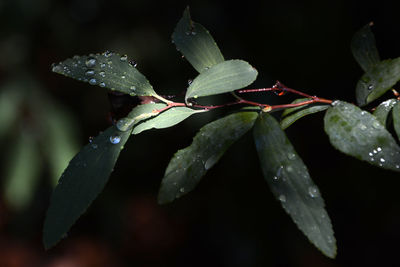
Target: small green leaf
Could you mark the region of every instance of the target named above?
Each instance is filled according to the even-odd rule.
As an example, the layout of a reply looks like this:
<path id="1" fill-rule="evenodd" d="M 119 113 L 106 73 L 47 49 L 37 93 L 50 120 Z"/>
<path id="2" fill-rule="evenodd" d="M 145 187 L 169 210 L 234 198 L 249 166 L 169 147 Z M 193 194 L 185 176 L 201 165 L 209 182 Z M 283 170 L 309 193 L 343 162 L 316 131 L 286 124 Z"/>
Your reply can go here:
<path id="1" fill-rule="evenodd" d="M 396 105 L 393 108 L 393 121 L 395 130 L 397 134 L 399 141 L 400 139 L 400 102 L 398 101 Z"/>
<path id="2" fill-rule="evenodd" d="M 369 23 L 359 30 L 353 37 L 351 43 L 351 49 L 354 57 L 364 71 L 367 72 L 380 62 L 380 59 L 378 51 L 376 47 L 376 43 L 374 35 L 371 30 L 372 23 Z"/>
<path id="3" fill-rule="evenodd" d="M 189 8 L 186 8 L 183 14 L 183 16 L 178 23 L 172 36 L 172 39 L 176 46 L 177 50 L 181 52 L 183 55 L 199 73 L 216 64 L 223 62 L 224 58 L 219 49 L 216 43 L 208 31 L 201 25 L 192 21 L 190 17 Z"/>
<path id="4" fill-rule="evenodd" d="M 336 148 L 342 152 L 358 159 L 366 161 L 371 164 L 390 170 L 400 171 L 400 148 L 392 136 L 378 120 L 371 114 L 362 110 L 356 106 L 342 101 L 335 101 L 332 107 L 327 110 L 324 120 L 325 124 L 325 130 L 329 137 L 331 144 Z"/>
<path id="5" fill-rule="evenodd" d="M 159 114 L 153 111 L 161 109 L 165 107 L 166 107 L 166 105 L 162 103 L 148 103 L 150 104 L 145 104 L 139 105 L 132 109 L 132 110 L 126 117 L 119 120 L 116 125 L 118 129 L 122 131 L 126 131 L 130 129 L 135 125 L 144 120 L 157 115 Z"/>
<path id="6" fill-rule="evenodd" d="M 329 257 L 334 258 L 336 254 L 336 242 L 329 217 L 324 207 L 325 205 L 318 188 L 311 179 L 306 166 L 296 152 L 277 121 L 272 116 L 267 113 L 262 113 L 254 124 L 254 138 L 262 169 L 265 178 L 274 195 L 281 203 L 283 207 L 300 229 L 314 245 Z"/>
<path id="7" fill-rule="evenodd" d="M 211 67 L 197 76 L 190 85 L 185 96 L 185 100 L 194 97 L 194 98 L 204 96 L 219 94 L 233 91 L 244 87 L 252 83 L 256 79 L 258 72 L 249 64 L 242 60 L 228 60 Z"/>
<path id="8" fill-rule="evenodd" d="M 361 107 L 373 101 L 379 97 L 392 88 L 400 79 L 400 57 L 395 59 L 384 60 L 379 63 L 362 76 L 360 80 L 358 81 L 356 89 L 356 96 L 357 102 Z"/>
<path id="9" fill-rule="evenodd" d="M 143 131 L 148 130 L 154 128 L 158 129 L 171 127 L 179 123 L 195 113 L 204 112 L 208 110 L 196 110 L 185 107 L 173 107 L 162 113 L 156 117 L 148 120 L 136 126 L 133 130 L 133 134 L 138 134 Z"/>
<path id="10" fill-rule="evenodd" d="M 211 167 L 215 165 L 229 147 L 249 130 L 252 126 L 257 116 L 256 112 L 247 111 L 233 114 L 227 116 L 212 122 L 201 128 L 194 138 L 191 145 L 181 150 L 177 151 L 169 163 L 162 181 L 158 199 L 159 203 L 166 203 L 171 202 L 175 199 L 193 190 L 200 180 Z"/>
<path id="11" fill-rule="evenodd" d="M 281 120 L 281 127 L 283 130 L 287 128 L 296 121 L 304 116 L 323 111 L 329 108 L 329 106 L 327 105 L 316 105 L 308 106 L 310 105 L 307 105 L 298 107 L 291 108 L 285 109 L 285 110 L 282 115 L 282 116 L 286 116 L 285 118 Z M 297 99 L 291 103 L 298 103 L 303 102 L 309 100 L 308 98 L 304 98 L 300 99 Z M 290 115 L 288 115 L 292 113 L 295 112 L 294 114 Z"/>
<path id="12" fill-rule="evenodd" d="M 130 135 L 129 131 L 124 132 L 118 131 L 116 127 L 112 126 L 92 140 L 92 142 L 86 145 L 71 161 L 61 177 L 58 184 L 53 192 L 44 225 L 44 231 L 43 240 L 45 248 L 47 249 L 55 245 L 67 232 L 75 222 L 86 210 L 92 202 L 103 189 L 115 164 L 120 152 Z"/>
<path id="13" fill-rule="evenodd" d="M 92 85 L 96 85 L 125 93 L 134 96 L 152 96 L 156 94 L 146 77 L 137 70 L 136 67 L 129 62 L 127 56 L 121 56 L 115 53 L 110 52 L 106 52 L 102 54 L 91 54 L 88 56 L 75 56 L 57 64 L 53 64 L 52 71 L 81 81 L 87 82 Z"/>
<path id="14" fill-rule="evenodd" d="M 389 99 L 389 100 L 382 102 L 376 109 L 373 113 L 373 114 L 380 123 L 384 126 L 386 126 L 386 123 L 388 115 L 392 109 L 393 107 L 397 102 L 397 100 L 395 99 Z"/>

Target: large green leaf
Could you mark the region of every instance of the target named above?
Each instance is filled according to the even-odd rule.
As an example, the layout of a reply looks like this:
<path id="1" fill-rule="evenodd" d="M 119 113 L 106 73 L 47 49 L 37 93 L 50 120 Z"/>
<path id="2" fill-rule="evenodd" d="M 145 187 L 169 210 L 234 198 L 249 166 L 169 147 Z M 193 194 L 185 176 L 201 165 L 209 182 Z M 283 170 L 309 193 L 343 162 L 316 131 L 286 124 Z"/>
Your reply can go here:
<path id="1" fill-rule="evenodd" d="M 395 130 L 397 134 L 399 141 L 400 139 L 400 104 L 399 100 L 395 106 L 394 105 L 393 112 L 393 121 Z"/>
<path id="2" fill-rule="evenodd" d="M 192 21 L 190 17 L 189 8 L 186 8 L 183 14 L 183 16 L 178 23 L 172 36 L 172 40 L 175 44 L 178 51 L 180 51 L 191 64 L 199 73 L 216 64 L 224 61 L 224 58 L 214 40 L 208 31 L 201 25 Z"/>
<path id="3" fill-rule="evenodd" d="M 136 126 L 133 130 L 132 134 L 138 134 L 143 131 L 148 130 L 154 128 L 158 129 L 167 128 L 176 125 L 190 116 L 196 113 L 203 112 L 207 110 L 196 110 L 185 107 L 173 107 L 162 113 L 156 117 L 148 120 Z"/>
<path id="4" fill-rule="evenodd" d="M 314 245 L 326 255 L 332 258 L 336 256 L 336 242 L 329 217 L 324 207 L 324 202 L 317 187 L 311 179 L 306 166 L 296 152 L 277 121 L 268 113 L 264 113 L 259 116 L 254 126 L 254 136 L 256 147 L 264 176 L 275 197 L 280 201 L 283 207 L 300 229 Z"/>
<path id="5" fill-rule="evenodd" d="M 282 116 L 286 116 L 281 120 L 280 124 L 282 129 L 286 129 L 287 128 L 296 121 L 301 118 L 307 115 L 308 115 L 322 111 L 328 109 L 329 105 L 311 105 L 313 106 L 305 105 L 307 106 L 303 106 L 285 109 L 282 115 Z M 308 98 L 300 98 L 302 99 L 297 99 L 291 103 L 295 104 L 309 100 Z"/>
<path id="6" fill-rule="evenodd" d="M 376 109 L 373 113 L 373 114 L 377 119 L 383 126 L 386 126 L 386 123 L 388 115 L 394 106 L 397 102 L 397 100 L 395 99 L 389 99 L 389 100 L 382 102 Z"/>
<path id="7" fill-rule="evenodd" d="M 165 107 L 166 107 L 166 105 L 162 103 L 150 103 L 148 104 L 144 104 L 136 106 L 126 117 L 119 120 L 116 125 L 119 130 L 124 131 L 131 129 L 133 126 L 142 121 L 151 117 L 158 115 L 158 113 L 154 112 L 153 111 L 161 109 Z"/>
<path id="8" fill-rule="evenodd" d="M 371 164 L 387 169 L 400 171 L 400 148 L 392 136 L 378 120 L 371 114 L 362 110 L 356 106 L 342 101 L 335 101 L 332 107 L 327 110 L 324 120 L 325 122 L 325 130 L 329 137 L 331 144 L 343 153 L 350 155 L 358 159 L 366 161 Z"/>
<path id="9" fill-rule="evenodd" d="M 166 203 L 171 202 L 175 199 L 193 190 L 200 180 L 211 167 L 215 165 L 229 147 L 249 130 L 253 125 L 254 121 L 258 113 L 248 111 L 232 114 L 217 120 L 210 123 L 201 128 L 194 138 L 191 145 L 181 150 L 177 151 L 169 163 L 162 181 L 158 199 L 159 203 Z"/>
<path id="10" fill-rule="evenodd" d="M 376 43 L 375 38 L 371 30 L 372 23 L 369 23 L 359 30 L 353 37 L 351 43 L 351 49 L 354 57 L 364 71 L 367 72 L 380 62 L 380 59 L 378 51 L 376 47 Z"/>
<path id="11" fill-rule="evenodd" d="M 392 88 L 400 79 L 400 57 L 395 59 L 384 60 L 379 63 L 362 76 L 360 80 L 358 81 L 356 89 L 356 95 L 357 103 L 361 106 L 365 105 L 373 101 L 379 97 Z"/>
<path id="12" fill-rule="evenodd" d="M 121 132 L 114 126 L 112 126 L 92 140 L 92 142 L 86 145 L 71 161 L 61 177 L 58 184 L 53 192 L 44 225 L 44 232 L 43 241 L 46 249 L 52 247 L 61 239 L 80 216 L 84 213 L 91 203 L 103 189 L 115 164 L 120 152 L 130 135 L 130 131 Z"/>
<path id="13" fill-rule="evenodd" d="M 116 90 L 133 96 L 137 95 L 142 96 L 149 96 L 156 95 L 152 87 L 146 77 L 137 70 L 134 62 L 133 65 L 129 62 L 127 56 L 121 56 L 115 53 L 110 52 L 106 52 L 102 54 L 91 54 L 88 56 L 75 56 L 57 64 L 53 64 L 52 71 L 90 84 L 108 88 L 112 90 Z"/>
<path id="14" fill-rule="evenodd" d="M 187 91 L 185 98 L 186 100 L 193 97 L 195 98 L 199 97 L 224 93 L 233 91 L 244 87 L 252 83 L 256 79 L 258 72 L 249 64 L 242 60 L 228 60 L 211 67 L 197 76 L 190 85 Z"/>

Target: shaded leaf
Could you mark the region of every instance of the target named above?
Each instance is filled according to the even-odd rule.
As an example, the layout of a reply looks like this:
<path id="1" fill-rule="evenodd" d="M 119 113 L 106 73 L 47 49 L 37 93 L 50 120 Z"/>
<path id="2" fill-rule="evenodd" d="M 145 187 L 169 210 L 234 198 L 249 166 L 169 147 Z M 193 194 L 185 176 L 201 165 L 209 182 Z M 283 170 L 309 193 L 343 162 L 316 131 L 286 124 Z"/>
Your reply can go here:
<path id="1" fill-rule="evenodd" d="M 384 126 L 386 126 L 386 121 L 389 113 L 397 102 L 397 100 L 395 99 L 389 99 L 389 100 L 382 102 L 376 109 L 373 113 L 373 114 L 380 123 Z"/>
<path id="2" fill-rule="evenodd" d="M 325 130 L 329 137 L 331 144 L 336 148 L 342 152 L 369 163 L 390 170 L 400 171 L 400 148 L 392 136 L 378 120 L 371 114 L 362 110 L 356 106 L 342 101 L 335 101 L 332 107 L 327 110 L 324 120 L 325 126 Z"/>
<path id="3" fill-rule="evenodd" d="M 396 105 L 393 108 L 393 122 L 395 130 L 397 134 L 399 141 L 400 139 L 400 102 L 398 101 Z"/>
<path id="4" fill-rule="evenodd" d="M 392 88 L 400 79 L 400 58 L 384 60 L 379 63 L 362 76 L 358 82 L 356 88 L 356 97 L 358 105 L 362 106 L 367 104 L 373 101 L 379 97 Z"/>
<path id="5" fill-rule="evenodd" d="M 303 106 L 301 106 L 289 108 L 284 109 L 281 116 L 284 117 L 290 114 L 303 108 L 309 106 L 307 105 Z M 295 104 L 306 101 L 311 100 L 311 98 L 298 98 L 300 99 L 295 99 L 295 100 L 291 102 L 291 104 Z"/>
<path id="6" fill-rule="evenodd" d="M 166 105 L 162 103 L 148 103 L 150 104 L 145 104 L 139 105 L 132 109 L 132 110 L 126 117 L 119 120 L 116 125 L 119 130 L 124 131 L 130 129 L 135 125 L 140 122 L 151 117 L 158 115 L 158 113 L 154 112 L 153 111 L 161 109 L 165 107 L 166 107 Z"/>
<path id="7" fill-rule="evenodd" d="M 185 100 L 194 97 L 194 98 L 204 96 L 219 94 L 233 91 L 244 87 L 252 83 L 256 79 L 258 72 L 249 64 L 242 60 L 228 60 L 211 67 L 197 76 L 190 85 L 186 93 Z"/>
<path id="8" fill-rule="evenodd" d="M 130 131 L 122 132 L 117 130 L 113 125 L 95 138 L 80 151 L 71 161 L 61 177 L 52 195 L 49 207 L 46 216 L 44 224 L 44 232 L 43 241 L 46 249 L 55 245 L 67 232 L 75 222 L 86 210 L 92 202 L 103 189 L 106 183 L 120 153 L 130 134 Z"/>
<path id="9" fill-rule="evenodd" d="M 216 164 L 228 148 L 251 128 L 257 116 L 256 112 L 247 111 L 233 114 L 227 116 L 212 122 L 202 127 L 199 132 L 195 136 L 191 145 L 181 150 L 177 151 L 169 163 L 162 181 L 158 199 L 159 203 L 166 203 L 171 202 L 175 199 L 193 190 L 200 180 L 210 168 Z"/>
<path id="10" fill-rule="evenodd" d="M 324 207 L 324 202 L 317 187 L 311 179 L 306 166 L 296 152 L 277 121 L 268 113 L 264 113 L 259 116 L 254 126 L 254 138 L 262 169 L 265 178 L 274 195 L 281 203 L 286 212 L 288 213 L 299 228 L 316 247 L 329 257 L 334 258 L 336 254 L 336 243 L 331 223 L 328 215 Z"/>
<path id="11" fill-rule="evenodd" d="M 376 43 L 374 35 L 371 30 L 372 23 L 369 23 L 362 28 L 357 32 L 355 34 L 352 39 L 351 43 L 351 47 L 352 53 L 354 57 L 364 71 L 367 72 L 380 62 L 380 59 L 378 51 L 376 47 Z"/>
<path id="12" fill-rule="evenodd" d="M 146 77 L 137 70 L 128 60 L 126 56 L 121 56 L 115 53 L 106 52 L 102 54 L 91 54 L 88 56 L 75 56 L 57 64 L 53 64 L 52 71 L 81 81 L 88 82 L 89 84 L 96 85 L 125 93 L 134 96 L 152 96 L 156 94 Z"/>
<path id="13" fill-rule="evenodd" d="M 185 107 L 173 107 L 163 112 L 156 117 L 148 120 L 136 126 L 133 130 L 132 134 L 138 134 L 143 131 L 148 130 L 154 128 L 158 129 L 171 127 L 179 123 L 187 118 L 193 114 L 206 111 L 207 110 L 196 110 Z"/>
<path id="14" fill-rule="evenodd" d="M 199 73 L 216 64 L 224 61 L 224 58 L 214 40 L 208 31 L 201 25 L 191 20 L 190 15 L 189 8 L 186 8 L 183 14 L 183 16 L 178 23 L 172 36 L 172 39 L 175 44 L 178 51 L 180 51 L 191 64 Z"/>

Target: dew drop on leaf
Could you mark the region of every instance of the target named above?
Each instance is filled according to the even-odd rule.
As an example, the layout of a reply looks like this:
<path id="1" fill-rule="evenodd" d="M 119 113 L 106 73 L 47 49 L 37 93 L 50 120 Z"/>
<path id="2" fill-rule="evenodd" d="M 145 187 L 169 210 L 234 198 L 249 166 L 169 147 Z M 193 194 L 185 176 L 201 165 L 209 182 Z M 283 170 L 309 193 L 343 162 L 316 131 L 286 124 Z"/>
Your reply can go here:
<path id="1" fill-rule="evenodd" d="M 93 78 L 89 80 L 89 84 L 94 85 L 98 84 L 97 83 L 96 79 L 94 78 Z"/>
<path id="2" fill-rule="evenodd" d="M 93 76 L 95 73 L 95 71 L 90 69 L 91 70 L 87 70 L 85 73 L 86 76 Z"/>
<path id="3" fill-rule="evenodd" d="M 120 57 L 120 60 L 123 61 L 127 61 L 128 58 L 127 55 L 124 55 Z"/>
<path id="4" fill-rule="evenodd" d="M 121 141 L 121 137 L 118 135 L 114 135 L 110 137 L 110 142 L 113 144 L 117 144 Z"/>
<path id="5" fill-rule="evenodd" d="M 99 85 L 101 87 L 105 87 L 106 86 L 104 82 L 100 82 Z"/>
<path id="6" fill-rule="evenodd" d="M 89 68 L 93 68 L 96 64 L 96 59 L 92 57 L 90 57 L 86 60 L 85 65 Z"/>
<path id="7" fill-rule="evenodd" d="M 319 197 L 319 192 L 318 188 L 317 188 L 314 186 L 310 186 L 308 189 L 308 194 L 309 192 L 310 197 L 314 198 Z"/>
<path id="8" fill-rule="evenodd" d="M 286 202 L 286 197 L 283 195 L 281 195 L 278 197 L 279 201 L 284 202 Z"/>

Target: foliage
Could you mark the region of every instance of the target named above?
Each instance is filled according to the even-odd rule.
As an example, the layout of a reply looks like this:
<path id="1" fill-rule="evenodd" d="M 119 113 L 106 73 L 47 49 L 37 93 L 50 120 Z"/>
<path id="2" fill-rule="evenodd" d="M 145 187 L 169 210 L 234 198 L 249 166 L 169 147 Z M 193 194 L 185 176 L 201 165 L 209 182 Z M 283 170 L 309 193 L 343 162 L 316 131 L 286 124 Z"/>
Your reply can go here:
<path id="1" fill-rule="evenodd" d="M 398 139 L 400 135 L 400 106 L 398 97 L 381 102 L 373 114 L 354 105 L 340 100 L 334 101 L 306 94 L 288 87 L 278 81 L 272 88 L 250 89 L 241 89 L 255 82 L 258 73 L 248 62 L 239 59 L 225 60 L 213 38 L 203 26 L 192 21 L 188 9 L 186 9 L 171 38 L 176 47 L 200 74 L 187 87 L 184 103 L 172 101 L 156 93 L 148 80 L 137 69 L 136 62 L 112 52 L 74 57 L 53 65 L 53 71 L 78 80 L 133 96 L 150 97 L 152 101 L 134 107 L 128 115 L 118 121 L 81 150 L 71 161 L 61 177 L 53 193 L 44 226 L 44 244 L 47 249 L 54 246 L 65 234 L 101 191 L 106 183 L 121 150 L 131 134 L 137 134 L 153 128 L 159 129 L 173 126 L 197 113 L 234 105 L 243 105 L 247 106 L 203 126 L 195 136 L 191 145 L 176 152 L 169 163 L 162 181 L 158 197 L 159 203 L 171 202 L 194 189 L 206 172 L 215 165 L 231 145 L 252 129 L 255 143 L 264 177 L 274 195 L 299 228 L 316 247 L 329 257 L 334 258 L 336 254 L 336 242 L 332 226 L 321 193 L 316 184 L 312 181 L 306 166 L 283 131 L 300 118 L 318 112 L 325 112 L 325 130 L 333 146 L 344 153 L 378 167 L 398 172 L 400 168 L 400 146 L 389 127 L 392 123 Z M 389 91 L 400 79 L 400 59 L 380 61 L 374 37 L 368 24 L 355 34 L 351 44 L 352 54 L 365 72 L 357 84 L 356 95 L 358 106 L 365 106 Z M 302 96 L 293 103 L 273 106 L 246 100 L 241 96 L 246 93 L 272 91 L 279 94 L 292 93 Z M 196 98 L 228 93 L 237 98 L 235 102 L 215 106 L 200 105 L 195 102 Z M 280 121 L 269 113 L 284 109 Z"/>

